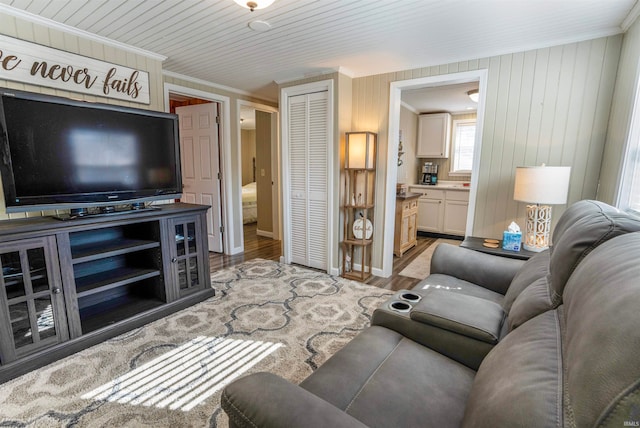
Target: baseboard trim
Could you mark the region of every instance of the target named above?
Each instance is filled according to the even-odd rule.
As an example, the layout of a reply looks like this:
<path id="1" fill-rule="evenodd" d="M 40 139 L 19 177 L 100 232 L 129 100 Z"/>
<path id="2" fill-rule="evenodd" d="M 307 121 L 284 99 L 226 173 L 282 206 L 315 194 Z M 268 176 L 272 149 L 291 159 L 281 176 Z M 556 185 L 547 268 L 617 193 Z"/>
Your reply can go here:
<path id="1" fill-rule="evenodd" d="M 256 233 L 259 236 L 270 238 L 274 239 L 273 238 L 273 232 L 264 231 L 257 228 Z"/>
<path id="2" fill-rule="evenodd" d="M 417 233 L 418 236 L 434 238 L 450 239 L 463 241 L 465 237 L 464 236 L 447 234 L 442 233 L 428 232 L 418 230 Z"/>
<path id="3" fill-rule="evenodd" d="M 378 268 L 372 267 L 371 270 L 371 274 L 374 276 L 386 278 L 387 276 L 384 275 L 384 271 L 383 270 Z M 361 270 L 361 265 L 357 263 L 353 263 L 353 269 L 357 271 Z"/>

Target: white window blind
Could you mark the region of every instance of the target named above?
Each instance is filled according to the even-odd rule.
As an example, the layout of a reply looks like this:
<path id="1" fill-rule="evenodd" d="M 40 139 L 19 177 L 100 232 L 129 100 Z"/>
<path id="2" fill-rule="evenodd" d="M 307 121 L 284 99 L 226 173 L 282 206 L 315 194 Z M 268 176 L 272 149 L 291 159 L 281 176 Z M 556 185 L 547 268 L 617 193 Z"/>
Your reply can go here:
<path id="1" fill-rule="evenodd" d="M 462 120 L 453 120 L 453 129 L 452 152 L 451 173 L 470 174 L 472 170 L 475 143 L 476 123 L 476 119 L 466 119 Z"/>

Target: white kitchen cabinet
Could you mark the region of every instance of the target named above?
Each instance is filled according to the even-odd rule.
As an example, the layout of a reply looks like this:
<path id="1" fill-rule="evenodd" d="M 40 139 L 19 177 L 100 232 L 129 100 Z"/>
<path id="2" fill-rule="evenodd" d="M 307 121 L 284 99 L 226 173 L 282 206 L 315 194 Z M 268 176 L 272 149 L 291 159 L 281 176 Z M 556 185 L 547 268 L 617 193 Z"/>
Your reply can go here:
<path id="1" fill-rule="evenodd" d="M 465 235 L 468 206 L 469 193 L 466 191 L 447 190 L 445 197 L 444 218 L 443 229 L 443 233 L 455 235 Z"/>
<path id="2" fill-rule="evenodd" d="M 420 231 L 442 233 L 444 217 L 444 199 L 445 193 L 443 190 L 431 189 L 421 189 L 419 188 L 410 190 L 421 195 L 418 200 L 417 229 Z"/>
<path id="3" fill-rule="evenodd" d="M 468 202 L 446 200 L 444 210 L 446 214 L 444 220 L 443 231 L 446 234 L 465 236 L 466 222 L 468 206 Z"/>
<path id="4" fill-rule="evenodd" d="M 448 190 L 433 188 L 426 186 L 419 187 L 411 187 L 409 191 L 421 194 L 418 200 L 417 228 L 419 231 L 461 236 L 465 236 L 468 205 L 469 192 L 462 190 Z"/>
<path id="5" fill-rule="evenodd" d="M 448 158 L 449 154 L 449 147 L 451 128 L 451 115 L 448 113 L 438 113 L 436 114 L 424 114 L 419 116 L 418 142 L 417 144 L 416 157 L 421 158 Z"/>

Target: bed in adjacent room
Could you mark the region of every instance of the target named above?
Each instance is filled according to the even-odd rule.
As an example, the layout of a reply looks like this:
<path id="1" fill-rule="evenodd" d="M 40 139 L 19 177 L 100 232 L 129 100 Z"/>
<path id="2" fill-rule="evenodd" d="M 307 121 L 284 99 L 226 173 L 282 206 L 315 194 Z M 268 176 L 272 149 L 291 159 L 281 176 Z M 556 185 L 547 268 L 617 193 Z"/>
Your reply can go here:
<path id="1" fill-rule="evenodd" d="M 243 224 L 257 222 L 257 201 L 256 186 L 256 182 L 252 182 L 247 184 L 242 187 L 242 195 L 243 217 Z"/>

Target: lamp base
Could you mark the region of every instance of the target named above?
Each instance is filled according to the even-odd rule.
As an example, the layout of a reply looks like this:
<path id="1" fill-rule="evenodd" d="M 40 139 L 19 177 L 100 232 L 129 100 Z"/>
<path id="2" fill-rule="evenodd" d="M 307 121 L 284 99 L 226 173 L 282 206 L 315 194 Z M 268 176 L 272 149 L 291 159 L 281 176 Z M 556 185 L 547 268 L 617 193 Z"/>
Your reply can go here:
<path id="1" fill-rule="evenodd" d="M 526 250 L 534 252 L 540 252 L 549 248 L 549 238 L 551 226 L 551 206 L 535 204 L 537 205 L 527 205 L 526 222 L 526 228 L 525 239 L 522 247 Z"/>
<path id="2" fill-rule="evenodd" d="M 541 252 L 549 248 L 548 246 L 544 247 L 528 246 L 530 245 L 524 244 L 523 245 L 523 249 L 524 249 L 531 252 Z"/>

